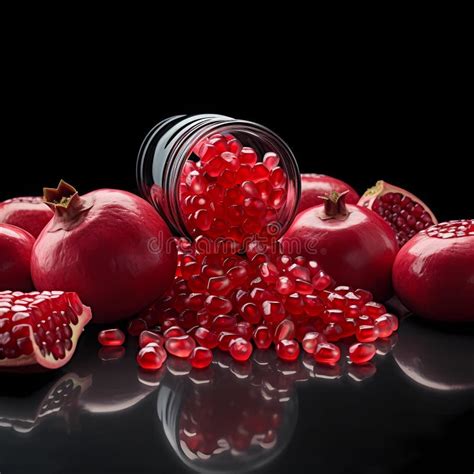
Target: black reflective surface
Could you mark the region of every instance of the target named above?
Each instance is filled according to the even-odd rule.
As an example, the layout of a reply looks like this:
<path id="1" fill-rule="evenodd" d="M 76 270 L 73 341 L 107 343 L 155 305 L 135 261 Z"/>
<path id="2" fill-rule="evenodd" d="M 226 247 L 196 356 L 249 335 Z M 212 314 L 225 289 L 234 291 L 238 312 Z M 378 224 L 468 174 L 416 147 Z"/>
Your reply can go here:
<path id="1" fill-rule="evenodd" d="M 308 355 L 293 364 L 278 362 L 273 351 L 255 352 L 251 362 L 239 365 L 221 352 L 210 369 L 195 372 L 183 361 L 169 359 L 167 367 L 154 374 L 141 373 L 135 362 L 136 348 L 130 339 L 125 352 L 100 350 L 94 327 L 83 335 L 77 354 L 66 368 L 54 373 L 23 376 L 1 376 L 0 403 L 0 473 L 80 473 L 261 472 L 381 473 L 404 472 L 472 472 L 474 465 L 472 453 L 472 430 L 474 419 L 474 334 L 472 328 L 446 329 L 426 325 L 409 316 L 402 322 L 398 335 L 378 344 L 378 352 L 373 364 L 363 367 L 352 367 L 346 363 L 334 369 L 317 366 Z"/>

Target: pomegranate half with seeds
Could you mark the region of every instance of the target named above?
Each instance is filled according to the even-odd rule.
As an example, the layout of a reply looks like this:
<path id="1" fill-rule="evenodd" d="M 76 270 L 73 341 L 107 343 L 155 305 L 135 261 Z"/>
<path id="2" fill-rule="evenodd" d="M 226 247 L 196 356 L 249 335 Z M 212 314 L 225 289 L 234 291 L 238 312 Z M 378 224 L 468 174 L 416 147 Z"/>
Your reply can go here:
<path id="1" fill-rule="evenodd" d="M 378 181 L 375 186 L 368 189 L 359 201 L 357 205 L 371 209 L 381 216 L 385 221 L 389 223 L 396 233 L 398 242 L 400 247 L 402 246 L 417 233 L 438 222 L 435 216 L 425 203 L 415 196 L 407 191 L 403 189 L 382 181 Z"/>
<path id="2" fill-rule="evenodd" d="M 4 223 L 17 226 L 27 231 L 36 238 L 40 234 L 42 230 L 51 219 L 54 213 L 44 202 L 41 197 L 17 197 L 0 203 L 0 223 Z"/>
<path id="3" fill-rule="evenodd" d="M 357 192 L 348 184 L 336 178 L 321 174 L 301 174 L 301 197 L 299 203 L 297 212 L 299 213 L 311 207 L 325 203 L 322 197 L 327 195 L 334 191 L 340 193 L 347 192 L 346 199 L 346 203 L 351 204 L 357 204 L 360 198 Z"/>
<path id="4" fill-rule="evenodd" d="M 393 269 L 393 281 L 395 290 L 402 303 L 415 314 L 427 319 L 451 322 L 474 321 L 474 219 L 466 220 L 450 221 L 433 226 L 421 232 L 401 249 L 396 258 Z"/>
<path id="5" fill-rule="evenodd" d="M 75 350 L 77 342 L 85 326 L 91 319 L 91 309 L 83 304 L 76 293 L 65 293 L 61 291 L 51 291 L 24 293 L 17 291 L 1 291 L 0 296 L 0 368 L 14 371 L 30 367 L 42 367 L 48 369 L 56 369 L 65 365 L 71 358 Z"/>
<path id="6" fill-rule="evenodd" d="M 176 248 L 168 227 L 152 206 L 139 197 L 125 191 L 109 189 L 100 189 L 82 196 L 71 186 L 62 181 L 56 189 L 44 188 L 45 200 L 55 211 L 55 215 L 35 243 L 32 254 L 31 268 L 34 285 L 39 290 L 54 288 L 77 292 L 87 305 L 92 307 L 95 323 L 110 323 L 132 316 L 160 297 L 172 283 L 176 266 Z"/>

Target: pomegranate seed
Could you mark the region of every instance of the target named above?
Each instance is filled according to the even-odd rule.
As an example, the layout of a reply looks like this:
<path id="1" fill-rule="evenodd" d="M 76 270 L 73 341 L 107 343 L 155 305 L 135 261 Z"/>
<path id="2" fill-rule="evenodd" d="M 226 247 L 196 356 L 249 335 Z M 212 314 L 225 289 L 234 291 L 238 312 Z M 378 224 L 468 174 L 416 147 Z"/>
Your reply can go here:
<path id="1" fill-rule="evenodd" d="M 184 329 L 179 326 L 172 326 L 170 327 L 164 331 L 163 335 L 165 339 L 168 339 L 172 337 L 177 337 L 184 336 L 186 333 Z"/>
<path id="2" fill-rule="evenodd" d="M 244 321 L 240 321 L 242 322 L 237 323 L 235 327 L 235 331 L 242 337 L 247 340 L 250 340 L 252 336 L 253 332 L 253 325 L 248 322 Z"/>
<path id="3" fill-rule="evenodd" d="M 232 288 L 232 284 L 230 279 L 226 276 L 216 276 L 218 277 L 213 277 L 209 279 L 208 284 L 208 290 L 211 294 L 219 296 L 225 296 L 229 293 Z"/>
<path id="4" fill-rule="evenodd" d="M 305 334 L 305 335 L 302 341 L 302 346 L 304 351 L 310 354 L 314 354 L 315 351 L 318 344 L 327 342 L 324 336 L 317 332 L 309 332 Z"/>
<path id="5" fill-rule="evenodd" d="M 319 273 L 315 275 L 312 279 L 312 284 L 316 290 L 321 291 L 322 291 L 328 288 L 331 284 L 331 279 L 325 272 L 321 271 Z"/>
<path id="6" fill-rule="evenodd" d="M 140 334 L 139 339 L 139 347 L 142 348 L 151 343 L 156 343 L 160 345 L 164 345 L 164 337 L 154 332 L 150 331 L 144 331 Z"/>
<path id="7" fill-rule="evenodd" d="M 156 370 L 160 369 L 167 357 L 166 351 L 162 347 L 158 345 L 153 345 L 151 344 L 146 346 L 140 350 L 137 357 L 137 361 L 140 367 L 146 370 Z"/>
<path id="8" fill-rule="evenodd" d="M 376 340 L 379 336 L 377 327 L 376 327 L 372 325 L 361 325 L 356 327 L 356 329 L 355 333 L 356 337 L 359 342 L 372 342 Z"/>
<path id="9" fill-rule="evenodd" d="M 370 318 L 375 319 L 382 315 L 386 313 L 386 311 L 385 307 L 381 304 L 372 301 L 365 304 L 364 308 L 363 308 L 362 312 L 370 317 Z"/>
<path id="10" fill-rule="evenodd" d="M 199 327 L 194 333 L 194 337 L 199 344 L 204 347 L 211 349 L 217 347 L 218 343 L 218 335 L 203 327 Z"/>
<path id="11" fill-rule="evenodd" d="M 385 337 L 389 337 L 392 333 L 392 322 L 386 315 L 382 315 L 375 319 L 374 324 L 378 331 L 378 337 L 385 338 Z"/>
<path id="12" fill-rule="evenodd" d="M 234 339 L 230 342 L 229 349 L 230 354 L 233 359 L 240 362 L 243 362 L 248 360 L 252 354 L 253 348 L 251 343 L 243 338 L 239 337 Z"/>
<path id="13" fill-rule="evenodd" d="M 166 350 L 172 355 L 179 358 L 188 358 L 191 353 L 196 346 L 194 339 L 188 335 L 185 335 L 177 337 L 171 337 L 166 340 L 165 345 Z"/>
<path id="14" fill-rule="evenodd" d="M 285 315 L 285 311 L 282 303 L 278 301 L 263 301 L 262 306 L 263 316 L 266 322 L 273 324 L 276 324 L 280 322 L 284 319 Z"/>
<path id="15" fill-rule="evenodd" d="M 397 317 L 391 314 L 387 313 L 385 315 L 390 322 L 391 322 L 392 328 L 391 326 L 392 332 L 393 332 L 397 331 L 399 326 L 399 322 Z"/>
<path id="16" fill-rule="evenodd" d="M 371 360 L 374 356 L 376 352 L 376 348 L 373 344 L 361 343 L 357 343 L 350 346 L 349 351 L 349 356 L 351 361 L 356 364 L 364 364 Z"/>
<path id="17" fill-rule="evenodd" d="M 294 322 L 288 319 L 285 319 L 279 323 L 275 330 L 273 340 L 275 344 L 284 339 L 293 339 L 295 335 L 295 327 Z"/>
<path id="18" fill-rule="evenodd" d="M 279 358 L 285 361 L 291 362 L 297 360 L 300 352 L 300 346 L 296 340 L 291 340 L 283 339 L 278 342 L 276 346 L 276 351 Z"/>
<path id="19" fill-rule="evenodd" d="M 203 347 L 197 347 L 193 349 L 193 350 L 189 358 L 191 364 L 194 368 L 201 369 L 209 367 L 212 362 L 213 358 L 212 352 L 209 348 Z"/>
<path id="20" fill-rule="evenodd" d="M 342 328 L 339 324 L 333 322 L 331 322 L 324 328 L 323 333 L 324 337 L 330 342 L 334 342 L 340 340 L 344 332 Z"/>
<path id="21" fill-rule="evenodd" d="M 104 330 L 99 333 L 98 338 L 99 343 L 104 346 L 120 346 L 124 344 L 125 340 L 125 334 L 119 329 L 107 329 L 109 330 Z"/>
<path id="22" fill-rule="evenodd" d="M 339 361 L 340 357 L 340 349 L 335 345 L 331 343 L 319 343 L 316 347 L 316 349 L 314 353 L 314 357 L 315 361 L 319 363 L 333 366 Z"/>
<path id="23" fill-rule="evenodd" d="M 130 322 L 127 329 L 128 333 L 132 336 L 138 336 L 144 331 L 148 329 L 146 322 L 142 319 L 138 318 L 130 321 Z"/>
<path id="24" fill-rule="evenodd" d="M 215 296 L 211 295 L 212 296 L 208 296 L 205 302 L 205 306 L 208 311 L 210 315 L 216 316 L 220 314 L 225 314 L 229 313 L 232 309 L 232 303 L 227 299 L 219 296 Z"/>
<path id="25" fill-rule="evenodd" d="M 239 157 L 239 159 L 242 164 L 247 164 L 253 166 L 257 163 L 257 159 L 258 159 L 257 155 L 253 149 L 249 147 L 243 147 L 240 152 Z"/>
<path id="26" fill-rule="evenodd" d="M 231 343 L 234 339 L 240 338 L 240 335 L 236 333 L 230 332 L 222 332 L 219 334 L 218 341 L 218 346 L 220 350 L 227 352 L 229 351 L 229 347 Z"/>
<path id="27" fill-rule="evenodd" d="M 239 312 L 243 319 L 251 324 L 256 325 L 261 321 L 262 317 L 260 312 L 256 304 L 250 302 L 245 304 L 240 308 Z"/>
<path id="28" fill-rule="evenodd" d="M 253 335 L 253 339 L 258 349 L 268 349 L 272 342 L 272 337 L 269 328 L 266 326 L 258 326 L 254 331 Z"/>
<path id="29" fill-rule="evenodd" d="M 294 292 L 295 290 L 295 285 L 293 281 L 287 277 L 285 276 L 279 276 L 275 284 L 275 287 L 276 291 L 282 295 L 288 295 Z"/>
<path id="30" fill-rule="evenodd" d="M 234 329 L 237 323 L 236 318 L 232 316 L 228 315 L 220 315 L 215 317 L 211 325 L 211 330 L 219 334 L 221 331 L 229 331 Z"/>

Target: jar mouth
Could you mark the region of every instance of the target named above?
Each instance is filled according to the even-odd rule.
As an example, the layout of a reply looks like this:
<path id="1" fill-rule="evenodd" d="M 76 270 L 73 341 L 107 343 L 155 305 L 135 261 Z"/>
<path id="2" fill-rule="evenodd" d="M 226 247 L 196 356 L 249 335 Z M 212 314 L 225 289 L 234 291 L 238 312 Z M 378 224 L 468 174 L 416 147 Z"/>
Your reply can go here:
<path id="1" fill-rule="evenodd" d="M 142 146 L 137 167 L 137 176 L 141 193 L 156 207 L 178 234 L 191 238 L 196 237 L 197 234 L 189 218 L 189 208 L 185 209 L 183 194 L 183 188 L 190 183 L 189 174 L 183 179 L 184 174 L 204 160 L 199 154 L 198 146 L 217 136 L 233 137 L 241 147 L 251 148 L 257 154 L 259 166 L 261 170 L 263 158 L 269 153 L 276 154 L 280 160 L 280 168 L 284 171 L 286 192 L 283 203 L 279 202 L 275 218 L 270 229 L 272 240 L 281 237 L 291 224 L 296 214 L 301 191 L 298 165 L 290 148 L 280 137 L 267 128 L 252 122 L 216 115 L 200 115 L 189 117 L 175 117 L 157 126 L 159 138 L 157 143 L 152 130 Z M 216 178 L 205 174 L 209 187 L 216 183 L 223 186 L 226 194 L 230 188 L 238 188 L 242 183 L 237 182 L 230 185 L 220 178 Z M 153 168 L 159 162 L 165 162 L 160 171 L 152 180 L 152 185 L 145 180 L 150 177 L 150 161 Z M 229 200 L 219 202 L 219 198 L 213 205 L 229 206 Z M 154 150 L 153 157 L 147 161 L 145 157 L 150 156 Z M 217 224 L 223 226 L 222 221 L 217 220 Z M 211 229 L 210 233 L 215 237 L 216 233 Z M 199 169 L 192 171 L 199 175 Z M 159 183 L 154 189 L 153 184 Z M 265 188 L 264 182 L 260 187 Z M 199 196 L 200 190 L 196 190 Z"/>

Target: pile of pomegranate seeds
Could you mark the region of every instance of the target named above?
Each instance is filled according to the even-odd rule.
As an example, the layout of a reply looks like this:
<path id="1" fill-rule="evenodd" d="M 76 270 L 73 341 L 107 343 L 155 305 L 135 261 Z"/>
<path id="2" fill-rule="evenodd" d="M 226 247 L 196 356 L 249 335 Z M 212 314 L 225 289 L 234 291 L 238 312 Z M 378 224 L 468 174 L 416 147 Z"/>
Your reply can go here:
<path id="1" fill-rule="evenodd" d="M 185 164 L 181 178 L 180 191 L 180 203 L 187 227 L 194 238 L 201 235 L 213 239 L 228 239 L 240 245 L 250 235 L 266 238 L 275 237 L 276 230 L 275 224 L 279 222 L 280 212 L 287 200 L 287 176 L 283 168 L 279 166 L 279 157 L 273 152 L 266 153 L 261 163 L 255 150 L 249 147 L 243 147 L 235 137 L 229 134 L 216 134 L 204 140 L 193 149 L 197 161 L 189 159 Z"/>
<path id="2" fill-rule="evenodd" d="M 373 301 L 370 293 L 360 289 L 353 291 L 347 286 L 334 287 L 331 278 L 314 262 L 301 257 L 293 258 L 281 254 L 277 246 L 268 247 L 260 242 L 249 243 L 246 255 L 204 254 L 184 239 L 178 239 L 178 264 L 174 285 L 165 298 L 143 312 L 139 317 L 129 323 L 133 335 L 137 326 L 151 329 L 141 333 L 140 346 L 147 347 L 143 340 L 149 341 L 165 348 L 169 354 L 179 358 L 189 358 L 195 368 L 206 367 L 212 362 L 212 349 L 217 348 L 230 354 L 235 361 L 246 361 L 251 356 L 253 348 L 267 349 L 273 344 L 279 358 L 285 361 L 293 361 L 298 358 L 301 348 L 319 363 L 332 366 L 340 360 L 340 351 L 335 342 L 343 340 L 355 340 L 350 349 L 350 360 L 355 364 L 364 364 L 376 354 L 371 343 L 381 338 L 387 338 L 398 329 L 398 319 L 387 312 L 384 306 Z M 195 352 L 199 347 L 210 349 L 201 355 Z M 201 362 L 203 354 L 205 362 Z"/>
<path id="3" fill-rule="evenodd" d="M 161 367 L 164 360 L 161 349 L 179 359 L 189 359 L 195 368 L 206 368 L 212 361 L 212 349 L 217 348 L 230 354 L 235 361 L 246 362 L 255 347 L 266 350 L 273 344 L 279 359 L 289 362 L 297 360 L 301 345 L 318 363 L 333 366 L 341 358 L 339 348 L 333 343 L 350 337 L 362 344 L 353 346 L 353 364 L 365 363 L 370 343 L 380 338 L 387 338 L 398 327 L 397 319 L 386 312 L 385 306 L 372 301 L 370 292 L 343 286 L 334 287 L 331 277 L 322 270 L 316 261 L 308 261 L 303 257 L 293 258 L 283 254 L 278 243 L 281 213 L 287 202 L 288 179 L 277 154 L 271 152 L 264 155 L 261 162 L 255 149 L 244 146 L 231 134 L 215 134 L 198 143 L 183 168 L 179 192 L 181 208 L 188 230 L 195 239 L 193 243 L 177 238 L 178 264 L 174 284 L 166 296 L 129 323 L 128 331 L 131 335 L 140 337 L 139 365 L 143 368 Z"/>

